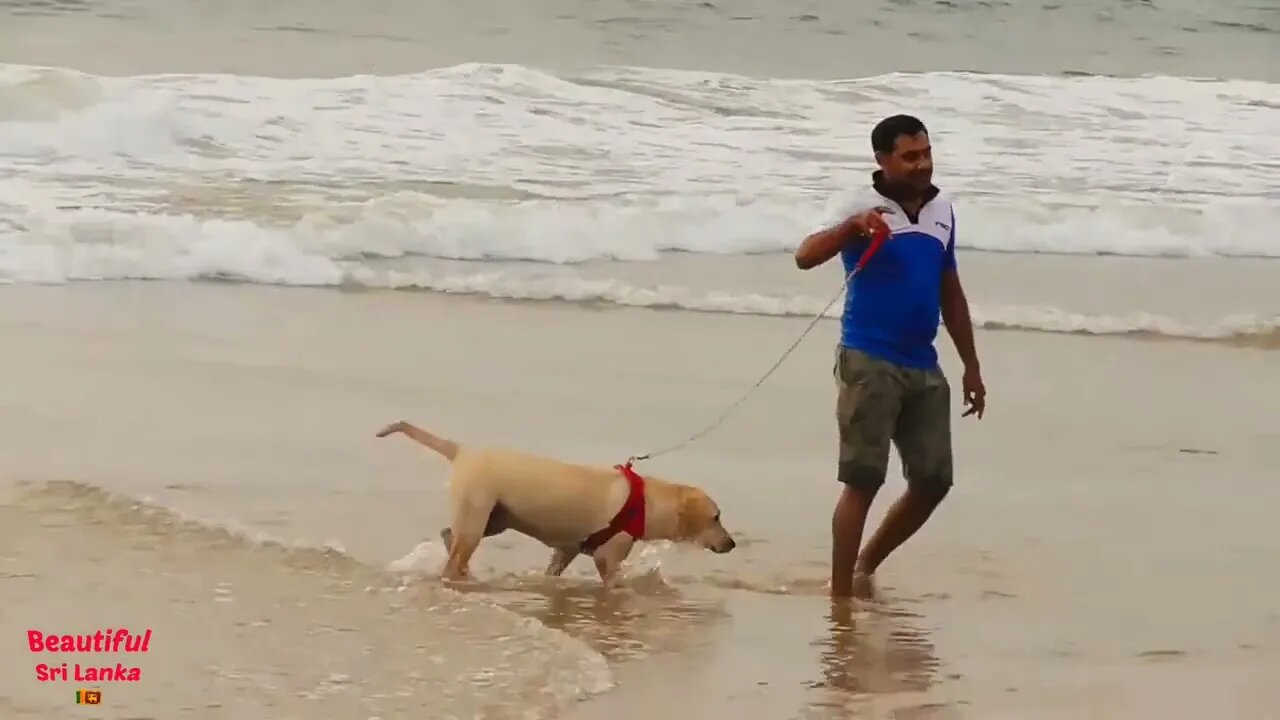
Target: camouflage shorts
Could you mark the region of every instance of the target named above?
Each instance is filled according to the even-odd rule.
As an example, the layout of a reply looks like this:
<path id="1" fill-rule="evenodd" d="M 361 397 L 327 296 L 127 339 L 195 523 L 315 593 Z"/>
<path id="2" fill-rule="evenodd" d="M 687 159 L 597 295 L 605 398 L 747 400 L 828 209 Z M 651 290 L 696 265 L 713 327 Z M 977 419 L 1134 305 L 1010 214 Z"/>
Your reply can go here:
<path id="1" fill-rule="evenodd" d="M 839 455 L 838 480 L 864 490 L 874 490 L 884 483 L 888 465 L 890 443 L 896 446 L 907 482 L 945 491 L 952 485 L 953 466 L 950 425 L 950 385 L 940 369 L 926 370 L 899 366 L 857 350 L 840 347 L 837 352 L 834 373 L 838 385 L 837 416 L 839 431 Z"/>

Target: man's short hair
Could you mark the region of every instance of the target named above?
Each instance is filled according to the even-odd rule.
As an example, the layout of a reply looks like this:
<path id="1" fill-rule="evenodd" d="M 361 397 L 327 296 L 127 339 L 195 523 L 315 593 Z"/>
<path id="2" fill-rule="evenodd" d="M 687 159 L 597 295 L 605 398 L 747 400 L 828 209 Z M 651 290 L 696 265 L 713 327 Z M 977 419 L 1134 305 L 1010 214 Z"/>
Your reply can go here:
<path id="1" fill-rule="evenodd" d="M 885 117 L 873 129 L 871 135 L 871 141 L 873 149 L 876 153 L 892 153 L 896 145 L 897 138 L 904 135 L 911 136 L 928 132 L 923 122 L 914 116 L 902 114 Z"/>

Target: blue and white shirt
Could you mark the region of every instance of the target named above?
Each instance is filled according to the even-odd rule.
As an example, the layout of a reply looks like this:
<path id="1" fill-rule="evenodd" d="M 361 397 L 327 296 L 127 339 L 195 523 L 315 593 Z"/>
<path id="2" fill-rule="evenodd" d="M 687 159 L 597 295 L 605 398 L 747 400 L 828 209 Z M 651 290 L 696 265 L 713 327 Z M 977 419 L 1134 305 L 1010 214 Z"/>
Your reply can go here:
<path id="1" fill-rule="evenodd" d="M 889 210 L 881 215 L 891 230 L 891 235 L 847 287 L 841 322 L 841 345 L 906 367 L 928 369 L 938 368 L 938 356 L 934 345 L 941 317 L 941 283 L 944 271 L 956 269 L 954 211 L 949 197 L 933 187 L 915 218 L 910 217 L 900 204 L 885 194 L 886 189 L 877 182 L 872 189 L 836 198 L 830 203 L 824 228 L 837 224 L 854 214 L 878 207 Z M 845 275 L 852 271 L 867 246 L 867 241 L 854 241 L 840 251 Z"/>

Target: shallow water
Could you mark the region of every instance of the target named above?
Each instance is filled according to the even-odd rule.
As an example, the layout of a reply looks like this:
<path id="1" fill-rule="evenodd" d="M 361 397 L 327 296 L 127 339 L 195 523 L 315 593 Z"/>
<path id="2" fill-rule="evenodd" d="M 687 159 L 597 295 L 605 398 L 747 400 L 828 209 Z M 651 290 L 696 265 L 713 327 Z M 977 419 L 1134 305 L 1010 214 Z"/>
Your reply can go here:
<path id="1" fill-rule="evenodd" d="M 240 717 L 275 717 L 325 703 L 337 717 L 367 717 L 363 698 L 381 695 L 383 712 L 435 703 L 461 716 L 507 717 L 536 707 L 547 718 L 579 691 L 609 687 L 575 711 L 592 715 L 702 717 L 720 707 L 754 717 L 837 717 L 861 707 L 874 718 L 908 707 L 940 717 L 1072 716 L 1124 711 L 1130 717 L 1193 717 L 1212 696 L 1219 712 L 1251 718 L 1280 705 L 1265 679 L 1276 669 L 1279 590 L 1262 573 L 1276 540 L 1266 514 L 1275 501 L 1276 402 L 1267 399 L 1273 352 L 1214 345 L 981 331 L 993 399 L 988 418 L 956 425 L 960 481 L 945 510 L 884 569 L 879 602 L 842 618 L 825 599 L 831 501 L 829 344 L 819 337 L 804 345 L 736 416 L 695 445 L 641 466 L 694 481 L 716 496 L 741 546 L 727 557 L 655 545 L 634 556 L 626 590 L 601 595 L 589 563 L 574 564 L 561 582 L 542 579 L 546 549 L 508 534 L 484 543 L 474 565 L 482 585 L 450 591 L 433 578 L 443 556 L 436 533 L 446 521 L 443 464 L 410 444 L 373 439 L 375 429 L 402 415 L 464 440 L 528 447 L 560 457 L 607 463 L 678 439 L 709 421 L 759 375 L 756 349 L 794 335 L 806 320 L 478 301 L 427 294 L 142 284 L 4 288 L 3 330 L 13 343 L 0 370 L 25 381 L 0 390 L 6 451 L 5 634 L 19 637 L 31 623 L 62 632 L 153 625 L 157 644 L 134 688 L 107 686 L 122 714 L 193 706 L 208 693 L 238 693 Z M 37 684 L 32 673 L 6 691 L 4 701 L 33 717 L 69 702 L 69 688 Z M 696 366 L 669 349 L 694 340 L 705 350 Z M 27 668 L 34 660 L 15 643 L 5 666 Z M 703 693 L 691 705 L 674 691 L 695 678 Z M 527 327 L 538 327 L 538 344 L 521 339 Z M 656 698 L 647 682 L 672 690 Z M 307 699 L 322 690 L 342 699 Z"/>

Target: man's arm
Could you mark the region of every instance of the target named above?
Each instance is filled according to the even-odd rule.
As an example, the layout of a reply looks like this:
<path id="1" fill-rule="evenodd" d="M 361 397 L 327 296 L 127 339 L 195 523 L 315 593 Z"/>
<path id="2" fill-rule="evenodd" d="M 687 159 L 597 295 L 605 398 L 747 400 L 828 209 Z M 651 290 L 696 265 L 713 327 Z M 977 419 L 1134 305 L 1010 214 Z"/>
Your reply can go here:
<path id="1" fill-rule="evenodd" d="M 975 347 L 973 326 L 969 307 L 958 272 L 955 250 L 955 217 L 952 213 L 951 232 L 944 255 L 943 270 L 940 292 L 942 319 L 964 366 L 964 372 L 962 384 L 964 402 L 968 409 L 962 416 L 976 415 L 980 419 L 984 414 L 986 389 L 982 379 L 980 364 Z"/>
<path id="2" fill-rule="evenodd" d="M 851 209 L 845 213 L 843 219 L 831 226 L 812 233 L 801 242 L 794 254 L 797 267 L 806 270 L 823 264 L 839 253 L 847 243 L 869 239 L 877 230 L 882 229 L 887 232 L 888 228 L 879 214 L 884 208 L 874 207 L 857 212 Z"/>
<path id="3" fill-rule="evenodd" d="M 968 305 L 957 271 L 954 267 L 944 269 L 941 292 L 943 320 L 964 365 L 962 384 L 964 403 L 968 408 L 961 416 L 975 415 L 981 420 L 985 411 L 985 401 L 986 391 L 977 354 L 975 349 L 973 328 Z"/>
<path id="4" fill-rule="evenodd" d="M 940 292 L 942 318 L 948 333 L 951 337 L 966 370 L 979 371 L 980 366 L 975 347 L 974 336 L 969 306 L 960 280 L 956 255 L 956 227 L 954 209 L 951 214 L 951 224 L 943 260 L 943 271 Z"/>
<path id="5" fill-rule="evenodd" d="M 800 244 L 794 254 L 796 264 L 799 269 L 806 270 L 821 265 L 837 255 L 847 242 L 857 237 L 857 230 L 851 225 L 856 216 L 851 217 L 836 225 L 810 234 Z"/>
<path id="6" fill-rule="evenodd" d="M 967 371 L 979 371 L 980 364 L 976 351 L 971 314 L 958 272 L 954 266 L 944 269 L 941 291 L 941 314 L 945 326 Z"/>

